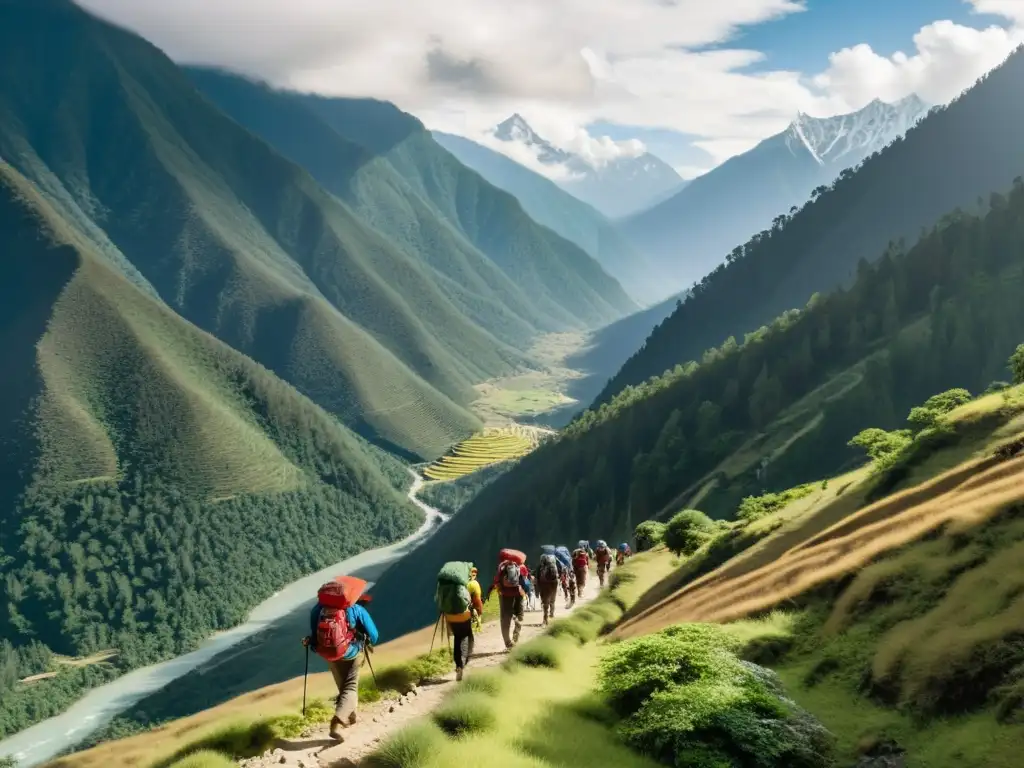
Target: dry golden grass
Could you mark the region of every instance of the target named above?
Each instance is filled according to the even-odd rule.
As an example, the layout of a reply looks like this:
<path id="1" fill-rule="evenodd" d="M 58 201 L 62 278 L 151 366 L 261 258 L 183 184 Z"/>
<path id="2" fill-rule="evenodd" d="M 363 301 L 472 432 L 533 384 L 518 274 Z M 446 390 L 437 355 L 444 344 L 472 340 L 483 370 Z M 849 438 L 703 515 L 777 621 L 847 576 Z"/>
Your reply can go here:
<path id="1" fill-rule="evenodd" d="M 882 554 L 901 547 L 943 527 L 952 532 L 968 530 L 1024 498 L 1024 455 L 1006 460 L 996 456 L 970 461 L 922 485 L 889 497 L 852 513 L 824 530 L 811 534 L 816 526 L 807 526 L 787 538 L 787 549 L 755 569 L 736 568 L 732 563 L 698 580 L 625 623 L 615 634 L 624 638 L 649 633 L 672 624 L 687 621 L 727 622 L 775 607 L 822 584 L 861 569 Z M 764 549 L 780 550 L 779 544 Z"/>

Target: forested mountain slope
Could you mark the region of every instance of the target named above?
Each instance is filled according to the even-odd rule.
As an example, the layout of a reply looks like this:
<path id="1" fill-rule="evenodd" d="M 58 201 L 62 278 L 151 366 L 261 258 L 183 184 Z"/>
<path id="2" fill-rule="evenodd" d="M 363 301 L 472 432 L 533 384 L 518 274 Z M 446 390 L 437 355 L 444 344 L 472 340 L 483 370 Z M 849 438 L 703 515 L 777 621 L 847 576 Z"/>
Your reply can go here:
<path id="1" fill-rule="evenodd" d="M 981 392 L 992 380 L 1007 378 L 1006 360 L 1024 337 L 1024 235 L 1024 182 L 1017 182 L 1008 196 L 993 194 L 987 215 L 950 214 L 906 253 L 891 250 L 873 265 L 864 263 L 853 286 L 810 301 L 804 311 L 790 311 L 739 344 L 732 338 L 697 364 L 685 365 L 648 384 L 622 392 L 615 400 L 581 416 L 556 439 L 544 445 L 489 485 L 440 532 L 428 550 L 417 550 L 385 576 L 377 587 L 384 619 L 393 630 L 423 623 L 430 615 L 429 587 L 412 577 L 432 564 L 454 558 L 473 559 L 489 568 L 499 547 L 513 544 L 533 554 L 541 544 L 586 538 L 627 539 L 637 522 L 673 511 L 682 492 L 722 471 L 722 464 L 741 448 L 750 455 L 734 481 L 735 495 L 703 507 L 712 516 L 729 517 L 743 494 L 782 489 L 830 475 L 854 456 L 846 441 L 866 427 L 892 428 L 902 423 L 911 407 L 952 386 Z M 399 601 L 425 609 L 408 613 L 387 607 Z M 778 432 L 786 438 L 780 448 L 765 448 Z M 768 459 L 767 481 L 760 473 L 761 458 Z"/>
<path id="2" fill-rule="evenodd" d="M 353 206 L 354 210 L 412 257 L 421 259 L 444 278 L 439 282 L 451 301 L 481 326 L 511 344 L 524 348 L 537 331 L 590 327 L 615 318 L 634 307 L 619 285 L 578 247 L 532 221 L 515 199 L 463 166 L 435 142 L 419 122 L 395 108 L 367 100 L 317 98 L 276 90 L 225 72 L 192 69 L 187 72 L 196 85 L 223 110 L 308 171 L 327 189 Z M 364 130 L 367 123 L 376 126 L 373 134 Z"/>
<path id="3" fill-rule="evenodd" d="M 627 243 L 615 225 L 594 208 L 569 194 L 552 181 L 500 153 L 460 136 L 434 131 L 433 138 L 465 165 L 475 170 L 491 183 L 515 196 L 533 219 L 580 246 L 592 256 L 637 300 L 644 303 L 665 298 L 664 282 L 649 260 Z"/>
<path id="4" fill-rule="evenodd" d="M 186 321 L 115 269 L 74 219 L 64 217 L 12 166 L 0 161 L 0 342 L 5 354 L 5 373 L 0 379 L 0 605 L 0 659 L 0 736 L 62 709 L 85 687 L 123 670 L 193 648 L 211 632 L 239 623 L 253 606 L 296 577 L 412 532 L 423 517 L 398 490 L 408 478 L 400 462 L 367 444 L 275 375 Z M 48 671 L 52 654 L 80 655 L 115 648 L 112 664 L 62 668 L 56 680 L 34 686 L 16 686 L 17 678 Z"/>
<path id="5" fill-rule="evenodd" d="M 685 361 L 698 360 L 706 349 L 719 345 L 728 337 L 753 331 L 787 309 L 802 306 L 810 295 L 852 281 L 858 260 L 879 258 L 888 242 L 905 238 L 912 243 L 920 231 L 959 206 L 976 206 L 977 198 L 1008 189 L 1013 179 L 1024 172 L 1024 102 L 1018 97 L 1024 77 L 1024 53 L 1018 52 L 945 109 L 935 109 L 902 138 L 866 160 L 858 170 L 845 170 L 830 188 L 812 198 L 797 214 L 778 217 L 774 226 L 733 251 L 721 265 L 695 285 L 688 301 L 657 329 L 602 393 L 600 400 L 605 402 L 628 385 L 639 383 Z"/>
<path id="6" fill-rule="evenodd" d="M 34 4 L 18 1 L 0 5 L 0 155 L 33 181 L 63 214 L 79 222 L 115 266 L 142 277 L 160 297 L 183 316 L 270 368 L 366 436 L 417 455 L 435 455 L 479 424 L 461 405 L 473 397 L 472 382 L 507 371 L 519 358 L 485 334 L 444 295 L 426 266 L 375 230 L 309 176 L 211 105 L 171 61 L 144 40 L 90 17 L 71 3 Z"/>

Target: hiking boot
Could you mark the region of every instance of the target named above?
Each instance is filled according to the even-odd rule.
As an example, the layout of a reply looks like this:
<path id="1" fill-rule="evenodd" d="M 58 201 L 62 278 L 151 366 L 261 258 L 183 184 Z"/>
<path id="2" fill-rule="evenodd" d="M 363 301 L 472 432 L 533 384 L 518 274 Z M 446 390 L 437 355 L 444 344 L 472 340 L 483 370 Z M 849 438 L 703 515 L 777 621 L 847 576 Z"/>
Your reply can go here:
<path id="1" fill-rule="evenodd" d="M 357 721 L 357 714 L 354 710 L 348 718 L 348 722 L 350 726 L 355 725 Z"/>
<path id="2" fill-rule="evenodd" d="M 456 682 L 461 682 L 463 679 L 463 675 L 464 673 L 463 668 L 457 668 L 456 673 Z"/>
<path id="3" fill-rule="evenodd" d="M 336 716 L 331 719 L 329 734 L 331 738 L 342 743 L 344 741 L 344 737 L 342 733 L 343 725 L 343 721 Z"/>

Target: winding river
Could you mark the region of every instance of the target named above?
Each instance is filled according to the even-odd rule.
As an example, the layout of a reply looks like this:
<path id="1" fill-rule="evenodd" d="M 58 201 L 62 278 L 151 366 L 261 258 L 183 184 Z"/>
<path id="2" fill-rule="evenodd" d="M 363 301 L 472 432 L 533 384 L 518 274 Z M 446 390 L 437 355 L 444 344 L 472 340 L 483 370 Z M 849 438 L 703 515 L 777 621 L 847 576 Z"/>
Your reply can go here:
<path id="1" fill-rule="evenodd" d="M 23 730 L 0 742 L 0 756 L 13 756 L 20 768 L 28 768 L 47 761 L 77 744 L 143 698 L 196 668 L 310 601 L 310 597 L 323 582 L 339 574 L 375 569 L 378 574 L 382 567 L 394 562 L 422 543 L 437 530 L 437 523 L 446 521 L 447 517 L 418 499 L 417 494 L 425 481 L 410 468 L 414 481 L 407 497 L 427 514 L 424 523 L 415 533 L 395 544 L 367 551 L 300 579 L 284 587 L 254 609 L 243 624 L 210 637 L 197 650 L 170 660 L 134 670 L 106 684 L 92 689 L 63 713 Z"/>

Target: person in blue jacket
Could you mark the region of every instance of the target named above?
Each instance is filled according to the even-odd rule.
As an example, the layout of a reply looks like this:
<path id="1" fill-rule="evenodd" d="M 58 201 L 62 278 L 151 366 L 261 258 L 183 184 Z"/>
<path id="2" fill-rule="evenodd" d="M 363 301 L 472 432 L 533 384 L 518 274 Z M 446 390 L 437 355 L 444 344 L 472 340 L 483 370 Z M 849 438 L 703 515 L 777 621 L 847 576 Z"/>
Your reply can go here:
<path id="1" fill-rule="evenodd" d="M 378 642 L 379 636 L 375 623 L 363 604 L 368 599 L 364 597 L 346 609 L 346 621 L 356 636 L 340 660 L 327 662 L 339 691 L 336 701 L 335 713 L 330 725 L 330 736 L 339 741 L 344 741 L 342 729 L 357 722 L 358 684 L 363 650 L 368 646 L 372 647 Z M 316 652 L 317 631 L 323 608 L 318 602 L 310 612 L 310 635 L 302 642 Z"/>

